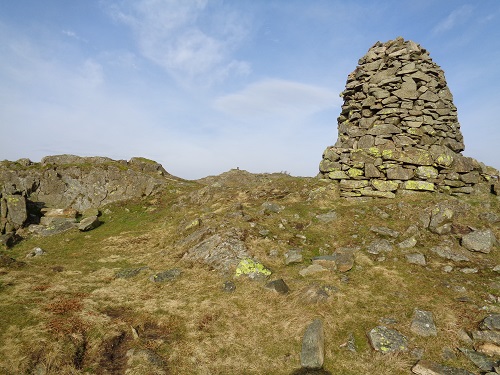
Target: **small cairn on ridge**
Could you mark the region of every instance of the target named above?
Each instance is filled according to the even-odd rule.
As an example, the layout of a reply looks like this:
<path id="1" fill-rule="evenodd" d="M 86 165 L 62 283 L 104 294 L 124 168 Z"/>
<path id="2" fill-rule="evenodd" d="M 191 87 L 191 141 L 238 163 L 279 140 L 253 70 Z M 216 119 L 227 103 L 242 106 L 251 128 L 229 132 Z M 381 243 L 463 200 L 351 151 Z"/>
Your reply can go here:
<path id="1" fill-rule="evenodd" d="M 346 197 L 367 196 L 394 198 L 396 192 L 401 190 L 438 191 L 453 194 L 469 194 L 481 188 L 485 191 L 492 191 L 498 187 L 499 171 L 461 154 L 465 147 L 457 117 L 457 111 L 442 69 L 432 61 L 427 51 L 413 41 L 406 41 L 400 37 L 385 43 L 377 42 L 358 62 L 358 66 L 348 77 L 345 90 L 340 95 L 345 99 L 338 121 L 339 136 L 336 144 L 326 149 L 319 167 L 320 177 L 340 181 L 341 195 Z"/>

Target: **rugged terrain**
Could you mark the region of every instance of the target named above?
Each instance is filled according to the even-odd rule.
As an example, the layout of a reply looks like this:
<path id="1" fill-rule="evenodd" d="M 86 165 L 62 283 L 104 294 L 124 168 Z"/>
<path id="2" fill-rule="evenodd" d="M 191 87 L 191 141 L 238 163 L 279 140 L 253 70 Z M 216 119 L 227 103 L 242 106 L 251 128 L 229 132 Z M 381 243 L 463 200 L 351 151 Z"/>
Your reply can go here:
<path id="1" fill-rule="evenodd" d="M 0 251 L 0 374 L 276 374 L 309 373 L 354 374 L 410 374 L 413 370 L 423 374 L 477 374 L 492 371 L 499 358 L 498 326 L 485 326 L 484 318 L 494 319 L 500 311 L 500 205 L 499 196 L 489 193 L 452 196 L 444 193 L 414 192 L 398 193 L 394 199 L 370 198 L 341 198 L 337 181 L 295 177 L 283 174 L 253 174 L 235 169 L 221 175 L 188 182 L 169 175 L 146 170 L 162 181 L 158 188 L 125 200 L 100 203 L 84 215 L 85 207 L 69 212 L 65 204 L 46 205 L 37 224 L 27 219 L 16 232 L 15 244 Z M 307 326 L 319 317 L 324 329 L 324 363 L 322 372 L 301 370 L 302 339 Z M 406 338 L 396 347 L 374 343 L 374 333 L 392 330 Z M 78 227 L 84 217 L 96 217 L 100 226 L 87 228 Z M 470 358 L 486 360 L 481 370 Z M 18 191 L 29 203 L 34 196 Z M 73 223 L 54 231 L 63 222 Z M 32 167 L 15 165 L 19 169 Z"/>

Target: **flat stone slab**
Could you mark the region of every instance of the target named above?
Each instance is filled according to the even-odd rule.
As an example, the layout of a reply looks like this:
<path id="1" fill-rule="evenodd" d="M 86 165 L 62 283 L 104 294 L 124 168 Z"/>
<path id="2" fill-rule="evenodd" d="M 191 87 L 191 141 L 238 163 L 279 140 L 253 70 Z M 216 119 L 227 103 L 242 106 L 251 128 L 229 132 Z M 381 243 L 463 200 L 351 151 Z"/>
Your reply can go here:
<path id="1" fill-rule="evenodd" d="M 412 369 L 412 373 L 419 375 L 475 375 L 466 370 L 442 365 L 428 360 L 420 360 Z"/>
<path id="2" fill-rule="evenodd" d="M 301 263 L 303 260 L 302 249 L 296 248 L 295 248 L 288 250 L 284 255 L 284 261 L 285 265 L 287 265 L 297 263 Z"/>
<path id="3" fill-rule="evenodd" d="M 420 336 L 426 337 L 431 336 L 437 336 L 437 330 L 433 318 L 432 312 L 423 310 L 415 309 L 414 313 L 414 317 L 412 321 L 410 330 Z"/>
<path id="4" fill-rule="evenodd" d="M 98 218 L 97 216 L 92 216 L 85 218 L 79 222 L 77 228 L 81 231 L 88 231 L 97 228 L 101 223 Z"/>
<path id="5" fill-rule="evenodd" d="M 459 348 L 460 351 L 479 368 L 483 371 L 492 371 L 494 370 L 494 366 L 496 366 L 496 362 L 487 356 L 474 350 L 463 348 Z"/>
<path id="6" fill-rule="evenodd" d="M 301 367 L 309 369 L 320 369 L 323 367 L 324 359 L 324 335 L 323 324 L 320 319 L 315 319 L 306 329 L 302 343 L 302 349 L 300 358 L 301 360 Z"/>
<path id="7" fill-rule="evenodd" d="M 485 330 L 489 330 L 500 331 L 500 314 L 496 313 L 497 314 L 492 314 L 488 316 L 481 322 L 480 327 L 481 329 Z"/>
<path id="8" fill-rule="evenodd" d="M 385 354 L 390 353 L 404 352 L 408 350 L 408 342 L 407 338 L 397 331 L 383 326 L 377 326 L 371 330 L 368 334 L 368 336 L 371 346 L 377 351 Z"/>

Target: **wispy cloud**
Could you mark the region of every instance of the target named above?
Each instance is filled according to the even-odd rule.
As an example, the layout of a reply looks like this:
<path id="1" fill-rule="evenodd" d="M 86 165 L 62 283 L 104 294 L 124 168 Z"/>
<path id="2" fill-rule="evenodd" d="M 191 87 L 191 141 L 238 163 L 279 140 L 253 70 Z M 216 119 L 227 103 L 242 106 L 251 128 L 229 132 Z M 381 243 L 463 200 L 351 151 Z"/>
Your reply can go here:
<path id="1" fill-rule="evenodd" d="M 436 25 L 433 29 L 433 34 L 438 34 L 443 33 L 449 31 L 458 26 L 464 23 L 469 19 L 473 12 L 474 7 L 470 5 L 464 5 L 453 11 L 445 18 Z"/>
<path id="2" fill-rule="evenodd" d="M 273 116 L 278 116 L 284 119 L 293 118 L 303 118 L 324 110 L 340 105 L 341 101 L 339 97 L 332 90 L 312 85 L 290 81 L 275 79 L 267 79 L 250 85 L 238 92 L 227 95 L 217 98 L 214 102 L 214 107 L 218 110 L 237 118 L 249 118 L 253 120 L 260 117 L 263 118 Z"/>
<path id="3" fill-rule="evenodd" d="M 86 39 L 82 38 L 73 31 L 65 29 L 65 30 L 60 31 L 63 32 L 61 33 L 68 37 L 85 43 L 89 42 Z"/>
<path id="4" fill-rule="evenodd" d="M 231 74 L 248 74 L 250 70 L 250 63 L 233 58 L 231 54 L 246 36 L 246 18 L 239 14 L 222 7 L 209 7 L 207 0 L 196 0 L 192 1 L 178 0 L 163 1 L 155 0 L 147 0 L 131 1 L 127 0 L 108 7 L 108 12 L 114 19 L 127 25 L 133 30 L 142 55 L 162 67 L 181 84 L 188 85 L 196 84 L 209 85 L 217 81 L 221 81 Z M 217 26 L 204 27 L 208 13 L 210 20 L 216 20 Z"/>

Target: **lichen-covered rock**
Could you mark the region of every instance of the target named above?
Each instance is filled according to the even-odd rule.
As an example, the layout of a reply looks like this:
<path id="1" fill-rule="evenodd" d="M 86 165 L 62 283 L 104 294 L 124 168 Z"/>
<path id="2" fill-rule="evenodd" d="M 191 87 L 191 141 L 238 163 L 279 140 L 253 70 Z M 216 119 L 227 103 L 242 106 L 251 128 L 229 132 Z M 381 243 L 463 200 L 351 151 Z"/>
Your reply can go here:
<path id="1" fill-rule="evenodd" d="M 414 317 L 411 324 L 411 328 L 412 332 L 416 333 L 417 335 L 425 337 L 430 336 L 437 336 L 437 330 L 433 318 L 432 312 L 423 310 L 415 309 L 414 313 Z"/>
<path id="2" fill-rule="evenodd" d="M 247 258 L 240 261 L 236 269 L 235 273 L 235 277 L 246 276 L 251 279 L 256 279 L 265 278 L 271 275 L 271 271 L 268 269 L 261 263 L 251 258 Z"/>
<path id="3" fill-rule="evenodd" d="M 383 326 L 378 326 L 369 331 L 368 336 L 371 346 L 377 351 L 386 354 L 391 353 L 404 352 L 408 350 L 408 342 L 407 338 L 397 331 Z"/>
<path id="4" fill-rule="evenodd" d="M 487 230 L 478 231 L 474 231 L 462 237 L 462 245 L 469 250 L 478 252 L 487 253 L 491 251 L 492 247 L 496 245 L 497 241 L 495 235 L 491 230 L 487 229 Z"/>
<path id="5" fill-rule="evenodd" d="M 98 227 L 101 223 L 98 218 L 97 216 L 92 216 L 85 218 L 79 222 L 77 228 L 81 231 L 89 231 Z"/>
<path id="6" fill-rule="evenodd" d="M 499 172 L 459 153 L 465 148 L 455 106 L 442 69 L 431 59 L 428 52 L 416 43 L 400 37 L 385 43 L 378 42 L 360 59 L 356 68 L 348 77 L 345 88 L 341 95 L 344 101 L 338 121 L 338 139 L 334 146 L 328 147 L 323 154 L 323 159 L 320 164 L 320 177 L 341 181 L 341 196 L 348 197 L 364 196 L 394 198 L 394 192 L 401 189 L 417 191 L 440 191 L 452 194 L 483 194 L 496 189 L 496 184 L 499 179 Z M 450 174 L 455 174 L 454 178 L 448 178 Z M 485 185 L 485 189 L 474 186 Z"/>

